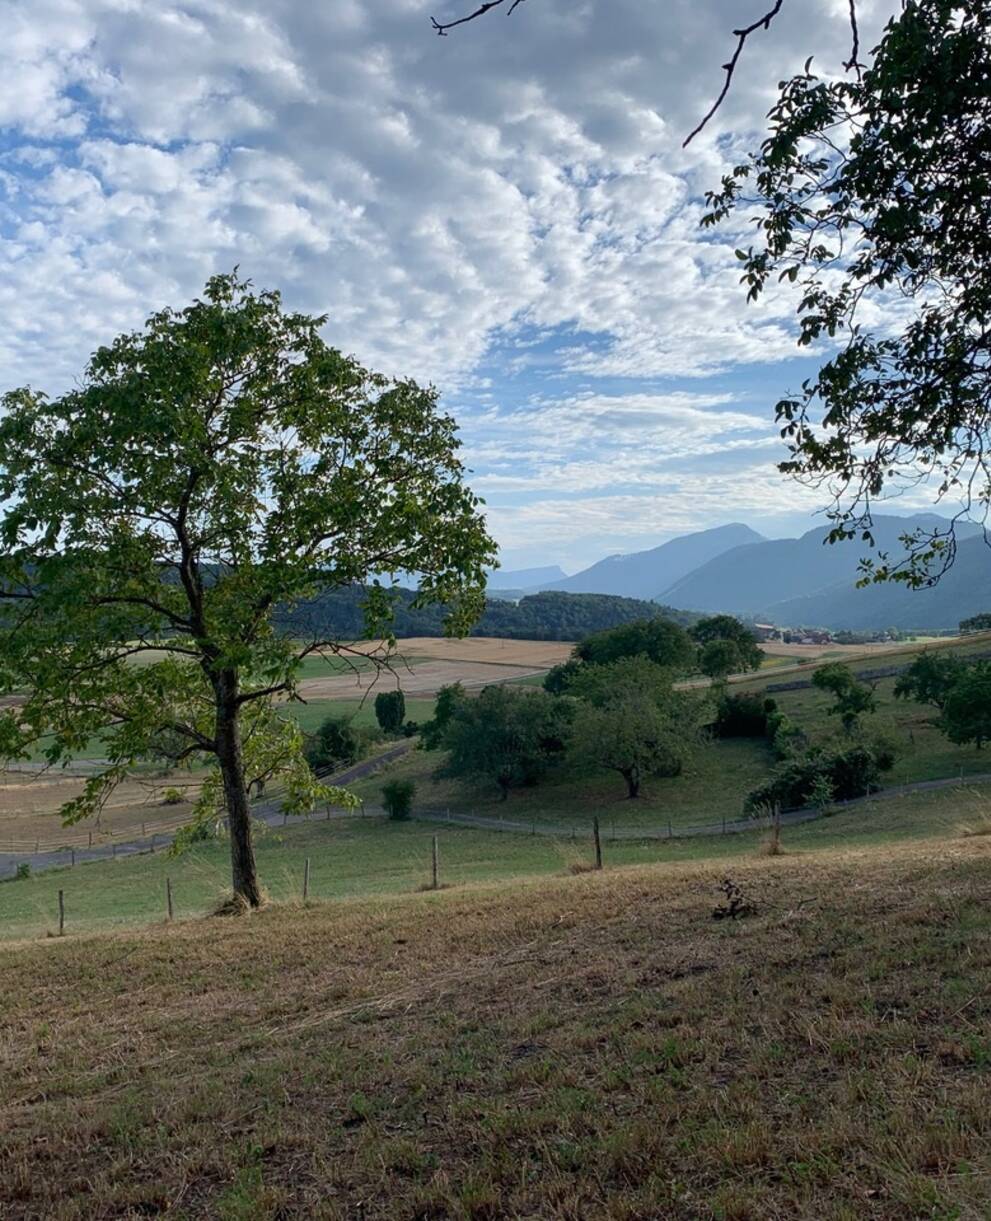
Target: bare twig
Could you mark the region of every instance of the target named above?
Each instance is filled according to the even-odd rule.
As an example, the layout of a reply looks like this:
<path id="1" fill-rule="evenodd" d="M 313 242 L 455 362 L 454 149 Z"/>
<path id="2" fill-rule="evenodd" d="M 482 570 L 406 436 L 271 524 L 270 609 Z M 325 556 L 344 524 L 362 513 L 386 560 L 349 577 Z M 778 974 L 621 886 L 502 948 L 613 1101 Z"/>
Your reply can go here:
<path id="1" fill-rule="evenodd" d="M 738 42 L 731 59 L 722 66 L 726 74 L 723 86 L 716 100 L 702 119 L 684 140 L 682 147 L 686 147 L 696 135 L 700 133 L 722 104 L 729 90 L 738 61 L 749 36 L 761 28 L 768 30 L 772 20 L 781 10 L 784 0 L 775 0 L 774 6 L 762 16 L 748 26 L 732 31 Z"/>
<path id="2" fill-rule="evenodd" d="M 435 18 L 431 17 L 432 26 L 438 35 L 445 36 L 450 29 L 474 20 L 484 15 L 491 10 L 501 6 L 507 0 L 489 0 L 481 4 L 479 8 L 467 15 L 449 22 L 438 22 Z M 511 0 L 510 7 L 505 15 L 510 16 L 524 0 Z"/>

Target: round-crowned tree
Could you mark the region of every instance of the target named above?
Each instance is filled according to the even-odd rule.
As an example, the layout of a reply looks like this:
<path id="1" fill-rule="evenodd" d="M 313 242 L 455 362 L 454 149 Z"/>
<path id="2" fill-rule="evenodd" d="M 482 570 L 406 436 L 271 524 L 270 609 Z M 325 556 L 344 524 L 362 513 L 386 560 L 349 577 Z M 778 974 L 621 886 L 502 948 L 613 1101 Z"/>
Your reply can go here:
<path id="1" fill-rule="evenodd" d="M 364 605 L 366 632 L 389 635 L 390 588 L 377 573 L 419 573 L 418 602 L 444 604 L 450 633 L 465 631 L 483 607 L 484 570 L 495 558 L 476 500 L 465 484 L 454 422 L 438 410 L 435 391 L 373 374 L 326 344 L 320 333 L 326 319 L 285 311 L 277 293 L 256 291 L 235 273 L 214 277 L 189 308 L 157 312 L 142 329 L 97 350 L 77 387 L 55 398 L 26 387 L 4 395 L 0 425 L 0 691 L 26 690 L 24 703 L 0 717 L 0 758 L 25 757 L 40 743 L 50 762 L 64 762 L 98 736 L 107 764 L 62 811 L 70 821 L 94 811 L 130 766 L 169 734 L 180 757 L 203 756 L 212 764 L 195 817 L 227 814 L 235 895 L 253 907 L 261 902 L 248 807 L 249 784 L 280 773 L 287 780 L 290 807 L 306 809 L 318 798 L 349 799 L 321 787 L 304 761 L 301 732 L 286 711 L 307 656 L 349 647 L 317 633 L 302 641 L 291 608 L 325 590 L 371 583 Z"/>

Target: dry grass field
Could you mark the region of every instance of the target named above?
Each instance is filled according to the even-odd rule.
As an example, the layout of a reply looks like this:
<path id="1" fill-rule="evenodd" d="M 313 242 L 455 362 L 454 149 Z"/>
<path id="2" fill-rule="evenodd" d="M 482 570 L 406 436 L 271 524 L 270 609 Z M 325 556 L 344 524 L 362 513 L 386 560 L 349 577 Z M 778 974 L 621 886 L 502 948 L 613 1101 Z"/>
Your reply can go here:
<path id="1" fill-rule="evenodd" d="M 125 1218 L 403 1218 L 718 1219 L 732 1221 L 988 1217 L 991 1200 L 991 837 L 976 837 L 815 853 L 642 867 L 398 897 L 269 909 L 248 920 L 208 919 L 126 933 L 15 944 L 0 948 L 4 993 L 0 1019 L 0 1214 L 7 1221 Z M 712 918 L 728 872 L 748 908 L 739 920 Z"/>
<path id="2" fill-rule="evenodd" d="M 118 786 L 99 815 L 68 828 L 64 827 L 58 813 L 60 807 L 82 792 L 85 781 L 83 776 L 57 773 L 30 773 L 8 771 L 0 773 L 0 852 L 13 841 L 22 848 L 37 839 L 44 844 L 104 842 L 115 836 L 167 822 L 176 825 L 188 819 L 200 783 L 187 772 L 166 776 L 134 776 Z M 176 788 L 186 799 L 177 804 L 164 804 L 163 796 L 167 788 Z"/>
<path id="3" fill-rule="evenodd" d="M 471 637 L 460 640 L 422 637 L 399 640 L 391 671 L 370 669 L 304 679 L 301 683 L 301 694 L 308 699 L 352 699 L 398 686 L 408 695 L 424 697 L 435 695 L 442 686 L 460 682 L 469 690 L 540 674 L 570 655 L 573 645 L 569 643 Z M 370 653 L 381 649 L 380 642 L 368 642 L 364 647 Z"/>

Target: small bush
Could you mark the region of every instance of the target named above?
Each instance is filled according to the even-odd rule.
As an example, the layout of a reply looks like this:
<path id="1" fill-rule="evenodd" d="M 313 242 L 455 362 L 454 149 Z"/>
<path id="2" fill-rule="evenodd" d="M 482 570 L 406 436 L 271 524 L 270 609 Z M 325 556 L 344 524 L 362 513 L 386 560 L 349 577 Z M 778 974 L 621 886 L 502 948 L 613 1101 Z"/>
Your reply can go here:
<path id="1" fill-rule="evenodd" d="M 412 720 L 408 720 L 403 724 L 401 732 L 404 737 L 409 738 L 416 736 L 420 731 L 420 724 Z"/>
<path id="2" fill-rule="evenodd" d="M 390 819 L 398 821 L 406 820 L 410 817 L 415 790 L 415 783 L 410 780 L 393 780 L 384 785 L 382 791 L 383 805 Z"/>
<path id="3" fill-rule="evenodd" d="M 181 804 L 184 799 L 181 791 L 175 787 L 168 787 L 163 791 L 162 802 L 163 805 L 174 805 Z"/>
<path id="4" fill-rule="evenodd" d="M 15 875 L 15 880 L 28 880 L 31 876 L 31 866 L 29 862 L 22 862 L 17 865 Z"/>
<path id="5" fill-rule="evenodd" d="M 378 730 L 355 726 L 349 718 L 332 714 L 324 720 L 314 734 L 308 737 L 304 752 L 307 761 L 314 772 L 324 773 L 348 768 L 359 761 L 367 754 L 370 744 L 381 736 Z"/>
<path id="6" fill-rule="evenodd" d="M 720 738 L 747 737 L 763 737 L 768 735 L 768 722 L 771 715 L 776 713 L 777 705 L 773 699 L 763 697 L 758 693 L 742 693 L 730 695 L 724 695 L 720 701 L 712 728 L 715 735 Z"/>

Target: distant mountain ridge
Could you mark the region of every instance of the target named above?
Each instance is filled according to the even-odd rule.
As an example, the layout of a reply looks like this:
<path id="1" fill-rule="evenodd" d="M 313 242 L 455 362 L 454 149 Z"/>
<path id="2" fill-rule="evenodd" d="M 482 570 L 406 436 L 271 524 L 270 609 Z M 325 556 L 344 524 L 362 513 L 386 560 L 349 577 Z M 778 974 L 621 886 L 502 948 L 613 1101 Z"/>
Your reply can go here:
<path id="1" fill-rule="evenodd" d="M 545 591 L 606 594 L 631 598 L 667 600 L 658 596 L 662 591 L 696 569 L 735 548 L 764 541 L 763 536 L 741 522 L 726 525 L 677 537 L 652 549 L 626 555 L 611 556 L 572 576 L 530 588 L 530 592 Z"/>
<path id="2" fill-rule="evenodd" d="M 814 529 L 796 539 L 768 540 L 736 548 L 703 565 L 660 593 L 658 600 L 679 608 L 752 615 L 780 624 L 859 629 L 882 627 L 955 627 L 960 618 L 991 607 L 991 556 L 984 555 L 988 576 L 983 575 L 979 551 L 969 545 L 974 542 L 983 547 L 979 526 L 967 523 L 958 527 L 959 552 L 955 565 L 932 591 L 912 591 L 902 584 L 857 588 L 860 561 L 881 551 L 896 559 L 904 553 L 899 537 L 920 528 L 945 528 L 947 520 L 928 513 L 910 517 L 875 516 L 874 523 L 875 550 L 856 540 L 827 545 L 828 526 Z"/>
<path id="3" fill-rule="evenodd" d="M 933 587 L 913 590 L 902 583 L 889 582 L 857 588 L 848 581 L 839 582 L 815 593 L 772 604 L 765 611 L 768 621 L 790 625 L 824 626 L 834 630 L 873 631 L 893 627 L 904 630 L 955 629 L 961 620 L 991 609 L 991 551 L 983 537 L 975 536 L 959 542 L 955 562 Z"/>

